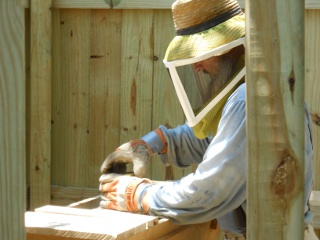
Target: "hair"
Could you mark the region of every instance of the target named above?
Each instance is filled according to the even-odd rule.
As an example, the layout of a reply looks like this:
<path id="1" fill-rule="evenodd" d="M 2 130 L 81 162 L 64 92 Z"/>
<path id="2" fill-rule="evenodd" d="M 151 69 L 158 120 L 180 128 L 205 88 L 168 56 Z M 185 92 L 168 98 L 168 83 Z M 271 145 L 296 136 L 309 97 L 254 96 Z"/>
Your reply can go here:
<path id="1" fill-rule="evenodd" d="M 212 80 L 213 80 L 211 93 L 212 92 L 211 96 L 217 94 L 220 90 L 224 88 L 228 82 L 235 73 L 236 71 L 236 67 L 239 57 L 244 54 L 244 48 L 242 45 L 232 49 L 232 50 L 220 56 L 219 56 L 221 63 L 221 67 L 219 72 L 213 75 L 211 75 Z"/>

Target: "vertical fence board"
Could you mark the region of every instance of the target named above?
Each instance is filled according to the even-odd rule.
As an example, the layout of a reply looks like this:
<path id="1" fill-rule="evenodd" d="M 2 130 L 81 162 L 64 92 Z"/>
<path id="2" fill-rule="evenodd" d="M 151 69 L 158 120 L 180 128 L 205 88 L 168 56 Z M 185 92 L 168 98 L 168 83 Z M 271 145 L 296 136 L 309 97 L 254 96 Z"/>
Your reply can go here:
<path id="1" fill-rule="evenodd" d="M 154 65 L 153 94 L 152 125 L 152 129 L 157 128 L 160 124 L 169 127 L 174 127 L 178 121 L 177 120 L 181 114 L 177 110 L 175 115 L 172 114 L 172 107 L 177 106 L 177 102 L 172 101 L 172 98 L 168 98 L 169 95 L 174 94 L 174 90 L 168 73 L 163 63 L 163 59 L 165 54 L 166 49 L 171 40 L 174 35 L 174 31 L 172 19 L 171 11 L 158 11 L 154 11 Z M 167 167 L 162 164 L 157 155 L 155 155 L 152 159 L 150 168 L 149 177 L 155 180 L 166 180 L 167 177 L 172 178 L 172 176 L 165 176 L 168 169 L 172 174 L 172 166 Z"/>
<path id="2" fill-rule="evenodd" d="M 294 1 L 286 3 L 274 0 L 270 1 L 246 1 L 247 47 L 246 51 L 247 75 L 247 152 L 248 159 L 247 166 L 248 171 L 247 178 L 248 197 L 247 202 L 247 221 L 248 239 L 303 239 L 304 213 L 304 143 L 304 118 L 305 114 L 304 107 L 304 16 L 303 1 Z"/>
<path id="3" fill-rule="evenodd" d="M 137 10 L 133 11 L 127 10 L 123 10 L 122 29 L 122 38 L 121 47 L 122 51 L 121 68 L 121 97 L 120 109 L 121 129 L 120 140 L 122 143 L 142 136 L 148 132 L 151 128 L 152 96 L 153 68 L 153 43 L 152 39 L 153 17 L 153 10 Z"/>
<path id="4" fill-rule="evenodd" d="M 52 0 L 41 1 L 37 0 L 31 0 L 30 17 L 30 32 L 30 99 L 29 113 L 28 117 L 30 118 L 28 127 L 31 131 L 28 140 L 29 144 L 30 174 L 30 209 L 32 210 L 36 208 L 50 203 L 50 175 L 51 147 L 51 65 L 52 29 L 52 19 L 51 8 Z"/>
<path id="5" fill-rule="evenodd" d="M 60 44 L 59 55 L 54 56 L 58 59 L 54 62 L 58 63 L 58 79 L 54 79 L 53 84 L 53 89 L 54 93 L 53 100 L 54 104 L 53 115 L 53 147 L 52 158 L 56 161 L 51 164 L 55 173 L 51 183 L 56 184 L 84 187 L 88 181 L 92 177 L 87 170 L 90 164 L 88 161 L 89 131 L 89 83 L 90 39 L 89 28 L 90 30 L 90 10 L 60 10 L 60 12 L 59 27 Z"/>
<path id="6" fill-rule="evenodd" d="M 24 10 L 21 1 L 16 0 L 14 1 L 0 1 L 0 101 L 0 202 L 1 206 L 0 223 L 0 239 L 15 239 L 20 240 L 25 239 L 24 224 L 24 213 L 26 209 L 26 197 L 25 193 L 26 186 L 25 182 L 26 172 L 26 146 L 25 107 L 25 54 L 24 50 L 25 46 Z"/>
<path id="7" fill-rule="evenodd" d="M 160 124 L 165 125 L 169 128 L 175 127 L 180 124 L 184 124 L 185 120 L 183 112 L 176 94 L 168 72 L 163 63 L 165 52 L 169 44 L 175 35 L 174 23 L 173 23 L 171 10 L 154 10 L 154 68 L 153 99 L 153 106 L 152 117 L 153 121 L 152 125 L 154 129 L 160 125 Z M 179 179 L 183 176 L 192 171 L 191 167 L 182 169 L 170 166 L 166 168 L 159 160 L 156 155 L 152 161 L 150 173 L 153 179 L 160 180 L 165 180 L 166 178 Z"/>
<path id="8" fill-rule="evenodd" d="M 120 110 L 119 106 L 120 100 L 121 55 L 121 24 L 121 11 L 117 10 L 91 10 L 91 33 L 90 76 L 90 130 L 90 153 L 88 161 L 90 161 L 90 172 L 93 173 L 91 181 L 86 184 L 97 187 L 98 180 L 100 172 L 99 168 L 105 157 L 116 149 L 120 143 L 119 139 L 120 131 Z"/>
<path id="9" fill-rule="evenodd" d="M 53 28 L 52 37 L 52 75 L 52 110 L 51 143 L 51 180 L 52 184 L 59 184 L 63 185 L 63 178 L 64 174 L 61 169 L 61 163 L 59 163 L 59 159 L 62 157 L 63 149 L 62 150 L 63 145 L 60 138 L 66 138 L 66 136 L 59 136 L 64 132 L 58 129 L 64 126 L 62 120 L 63 115 L 60 116 L 60 105 L 62 101 L 61 96 L 62 92 L 61 91 L 62 86 L 60 85 L 63 83 L 61 79 L 61 69 L 64 62 L 62 61 L 61 54 L 62 50 L 61 47 L 60 10 L 58 9 L 53 9 L 52 15 L 52 24 Z M 62 164 L 62 170 L 64 167 Z M 59 175 L 59 177 L 56 176 Z"/>
<path id="10" fill-rule="evenodd" d="M 315 174 L 314 175 L 314 190 L 320 190 L 320 135 L 320 80 L 319 82 L 320 74 L 320 44 L 319 46 L 320 38 L 320 10 L 306 10 L 305 35 L 305 49 L 306 47 L 305 54 L 305 74 L 306 79 L 305 86 L 305 90 L 306 100 L 308 104 L 310 109 L 313 122 L 313 135 L 314 157 L 315 164 L 314 165 Z"/>

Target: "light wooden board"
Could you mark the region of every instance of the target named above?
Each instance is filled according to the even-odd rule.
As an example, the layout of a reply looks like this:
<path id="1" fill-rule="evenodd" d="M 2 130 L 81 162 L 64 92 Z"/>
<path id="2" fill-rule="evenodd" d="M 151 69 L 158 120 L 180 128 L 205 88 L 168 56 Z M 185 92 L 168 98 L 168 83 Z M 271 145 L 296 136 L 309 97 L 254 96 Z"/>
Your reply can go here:
<path id="1" fill-rule="evenodd" d="M 98 207 L 94 209 L 75 208 L 69 207 L 62 207 L 50 205 L 35 209 L 35 212 L 27 212 L 25 216 L 26 228 L 26 232 L 29 234 L 45 235 L 65 237 L 87 239 L 123 239 L 137 233 L 142 232 L 158 223 L 158 218 L 146 215 L 102 209 Z"/>
<path id="2" fill-rule="evenodd" d="M 94 176 L 87 173 L 97 174 L 100 170 L 96 168 L 96 172 L 87 171 L 93 167 L 88 160 L 89 156 L 90 131 L 89 127 L 90 123 L 89 107 L 90 101 L 89 93 L 90 89 L 89 79 L 90 44 L 90 14 L 89 10 L 63 10 L 54 17 L 54 24 L 57 28 L 54 32 L 54 49 L 58 49 L 53 53 L 54 67 L 54 79 L 52 83 L 53 93 L 52 128 L 52 159 L 55 159 L 52 165 L 53 171 L 58 174 L 52 180 L 53 184 L 72 186 L 85 186 L 87 181 L 91 181 Z"/>
<path id="3" fill-rule="evenodd" d="M 310 205 L 312 205 L 320 208 L 320 191 L 312 191 L 311 195 L 310 196 Z"/>
<path id="4" fill-rule="evenodd" d="M 116 239 L 139 240 L 166 239 L 171 240 L 194 239 L 205 240 L 209 239 L 218 240 L 219 229 L 216 221 L 190 225 L 176 225 L 167 219 L 159 219 L 155 217 L 125 212 L 116 211 L 98 208 L 92 209 L 85 209 L 85 205 L 81 204 L 76 205 L 83 208 L 60 207 L 50 205 L 35 209 L 35 212 L 26 212 L 25 216 L 27 237 L 28 240 L 32 240 L 47 239 L 51 240 L 66 239 L 88 239 L 111 240 Z M 86 199 L 87 202 L 96 201 L 93 197 L 92 199 Z"/>
<path id="5" fill-rule="evenodd" d="M 310 205 L 310 209 L 313 215 L 313 225 L 316 230 L 316 234 L 318 232 L 319 234 L 320 224 L 320 191 L 312 191 L 309 201 Z"/>
<path id="6" fill-rule="evenodd" d="M 0 101 L 0 197 L 1 210 L 0 219 L 0 239 L 14 239 L 21 240 L 25 239 L 23 216 L 26 205 L 25 197 L 26 189 L 26 130 L 25 121 L 26 115 L 25 100 L 26 96 L 25 87 L 25 40 L 24 9 L 20 0 L 13 0 L 9 1 L 0 1 Z"/>
<path id="7" fill-rule="evenodd" d="M 164 125 L 171 128 L 185 123 L 185 117 L 177 97 L 167 70 L 164 66 L 163 63 L 165 52 L 168 46 L 175 34 L 171 11 L 155 10 L 154 13 L 154 35 L 153 39 L 154 45 L 154 59 L 153 63 L 154 67 L 153 91 L 152 128 L 156 128 L 160 125 Z M 192 167 L 184 168 L 183 169 L 170 166 L 169 167 L 165 167 L 158 158 L 158 156 L 153 156 L 154 159 L 151 163 L 151 168 L 150 175 L 152 179 L 163 180 L 179 179 L 189 173 L 193 171 Z"/>
<path id="8" fill-rule="evenodd" d="M 34 234 L 60 236 L 83 239 L 99 239 L 103 240 L 108 239 L 108 240 L 115 239 L 123 239 L 142 231 L 146 230 L 149 222 L 143 215 L 131 216 L 127 213 L 125 217 L 119 212 L 113 211 L 115 212 L 107 212 L 103 215 L 99 216 L 91 216 L 89 213 L 83 212 L 81 213 L 88 216 L 60 214 L 40 212 L 26 212 L 25 217 L 26 234 Z M 91 210 L 82 210 L 86 212 Z"/>
<path id="9" fill-rule="evenodd" d="M 121 62 L 121 66 L 120 119 L 121 128 L 120 137 L 120 142 L 123 143 L 127 142 L 133 139 L 139 138 L 150 131 L 152 122 L 151 123 L 152 118 L 151 114 L 152 110 L 153 61 L 153 43 L 152 39 L 153 17 L 153 10 L 139 10 L 133 11 L 127 10 L 123 10 L 122 21 L 122 36 L 121 47 L 122 51 Z"/>
<path id="10" fill-rule="evenodd" d="M 319 46 L 320 38 L 320 10 L 306 10 L 305 25 L 305 79 L 305 96 L 312 116 L 313 122 L 312 128 L 313 134 L 314 158 L 314 190 L 320 190 L 320 134 L 320 83 L 319 79 L 320 73 L 320 44 Z"/>
<path id="11" fill-rule="evenodd" d="M 174 110 L 174 106 L 179 106 L 179 103 L 176 98 L 167 98 L 168 95 L 174 96 L 176 95 L 172 86 L 171 80 L 167 71 L 163 64 L 163 60 L 166 49 L 171 40 L 174 35 L 174 27 L 170 10 L 169 11 L 156 10 L 158 11 L 154 11 L 154 34 L 153 38 L 154 46 L 154 62 L 153 60 L 154 69 L 153 90 L 152 129 L 157 128 L 160 124 L 172 127 L 183 121 L 183 114 L 180 109 Z M 171 176 L 167 176 L 166 169 L 169 169 L 172 173 L 172 166 L 167 167 L 161 163 L 158 155 L 154 155 L 150 167 L 150 177 L 159 180 L 164 180 L 174 178 Z M 173 111 L 176 114 L 169 114 Z"/>
<path id="12" fill-rule="evenodd" d="M 115 150 L 120 145 L 120 98 L 121 94 L 120 90 L 121 68 L 121 40 L 122 12 L 118 10 L 95 10 L 90 12 L 90 77 L 89 81 L 90 85 L 89 126 L 89 136 L 91 140 L 89 143 L 89 159 L 84 160 L 91 162 L 89 167 L 97 169 L 91 169 L 96 175 L 88 182 L 89 186 L 97 186 L 100 166 L 107 155 Z"/>
<path id="13" fill-rule="evenodd" d="M 52 23 L 51 0 L 31 0 L 30 17 L 31 28 L 30 35 L 30 99 L 28 108 L 30 117 L 28 129 L 30 130 L 28 141 L 30 165 L 30 209 L 32 209 L 50 203 L 50 176 L 51 154 L 51 91 L 52 63 L 51 59 L 52 47 Z"/>
<path id="14" fill-rule="evenodd" d="M 135 9 L 133 8 L 148 9 L 152 8 L 155 9 L 170 9 L 172 4 L 175 0 L 160 0 L 162 1 L 156 0 L 53 0 L 53 7 L 58 8 L 81 8 L 96 9 L 111 8 L 111 5 L 117 8 L 128 8 Z M 305 0 L 305 8 L 310 9 L 320 9 L 320 2 L 317 0 Z M 245 0 L 237 0 L 243 9 L 245 5 Z M 29 0 L 24 0 L 24 6 L 27 7 L 30 5 Z M 109 4 L 112 2 L 114 4 Z"/>
<path id="15" fill-rule="evenodd" d="M 50 213 L 69 215 L 83 216 L 92 217 L 102 217 L 106 220 L 106 224 L 109 221 L 115 221 L 111 225 L 119 226 L 117 227 L 122 228 L 126 228 L 128 224 L 133 226 L 137 224 L 143 226 L 142 229 L 144 230 L 148 227 L 153 226 L 158 223 L 158 217 L 151 216 L 138 214 L 127 212 L 116 211 L 107 209 L 101 209 L 98 204 L 96 208 L 92 209 L 65 207 L 48 205 L 35 209 L 35 212 Z"/>

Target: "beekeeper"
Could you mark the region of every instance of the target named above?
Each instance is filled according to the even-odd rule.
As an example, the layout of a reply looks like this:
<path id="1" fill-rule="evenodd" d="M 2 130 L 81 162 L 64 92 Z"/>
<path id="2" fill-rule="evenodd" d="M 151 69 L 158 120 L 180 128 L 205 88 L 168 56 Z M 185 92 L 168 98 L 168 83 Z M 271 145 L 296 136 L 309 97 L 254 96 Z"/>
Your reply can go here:
<path id="1" fill-rule="evenodd" d="M 178 0 L 173 3 L 172 8 L 173 18 L 177 34 L 168 46 L 163 64 L 168 68 L 174 86 L 187 120 L 187 124 L 171 129 L 161 126 L 143 137 L 124 144 L 106 158 L 101 167 L 100 188 L 102 197 L 101 207 L 125 211 L 145 213 L 170 219 L 177 224 L 189 224 L 205 222 L 213 219 L 217 219 L 225 239 L 245 239 L 246 185 L 246 96 L 244 50 L 245 38 L 245 17 L 236 0 Z M 145 177 L 148 163 L 154 154 L 158 154 L 163 164 L 185 167 L 195 163 L 199 164 L 195 172 L 175 181 L 164 184 L 154 184 Z M 317 239 L 310 224 L 312 219 L 306 203 L 310 194 L 313 176 L 313 152 L 310 129 L 311 125 L 307 109 L 306 108 L 305 127 L 306 142 L 305 153 L 305 218 L 306 234 L 312 239 Z M 122 176 L 113 180 L 114 173 L 125 173 L 127 163 L 133 163 L 135 177 Z"/>

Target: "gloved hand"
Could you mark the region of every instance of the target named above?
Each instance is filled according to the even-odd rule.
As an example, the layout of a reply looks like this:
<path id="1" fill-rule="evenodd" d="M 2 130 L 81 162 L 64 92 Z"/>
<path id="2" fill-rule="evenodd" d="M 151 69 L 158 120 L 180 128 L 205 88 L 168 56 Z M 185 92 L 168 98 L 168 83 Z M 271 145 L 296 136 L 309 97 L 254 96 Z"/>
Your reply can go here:
<path id="1" fill-rule="evenodd" d="M 135 176 L 140 177 L 146 177 L 146 171 L 149 160 L 153 154 L 158 153 L 167 153 L 167 145 L 163 134 L 161 130 L 158 128 L 153 131 L 147 134 L 140 139 L 134 140 L 129 142 L 122 145 L 114 152 L 107 156 L 103 163 L 101 167 L 101 171 L 103 174 L 108 173 L 117 173 L 122 174 L 126 173 L 126 165 L 129 163 L 133 163 L 133 171 Z"/>
<path id="2" fill-rule="evenodd" d="M 126 169 L 127 169 L 126 165 L 129 163 L 133 163 L 133 167 L 134 175 L 138 177 L 146 177 L 146 171 L 150 157 L 154 154 L 148 144 L 144 140 L 137 139 L 124 144 L 117 148 L 116 151 L 107 156 L 103 163 L 101 167 L 101 172 L 105 174 L 106 173 L 117 173 L 122 174 L 126 173 Z"/>
<path id="3" fill-rule="evenodd" d="M 100 206 L 104 208 L 122 211 L 139 212 L 138 201 L 135 202 L 135 197 L 136 191 L 138 187 L 141 183 L 148 185 L 152 182 L 149 179 L 126 176 L 122 176 L 118 177 L 118 174 L 104 174 L 99 178 L 100 184 L 99 189 L 101 193 L 101 199 Z"/>

